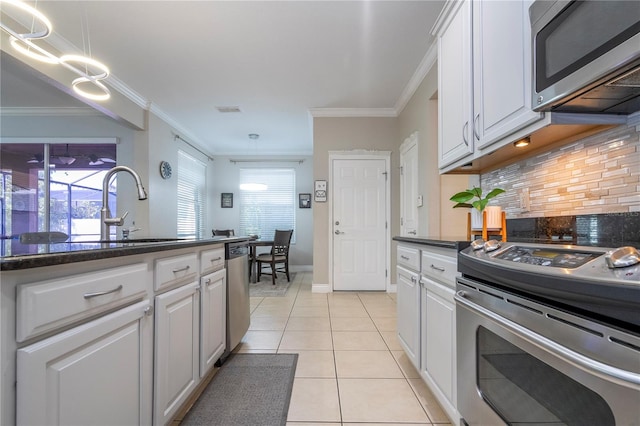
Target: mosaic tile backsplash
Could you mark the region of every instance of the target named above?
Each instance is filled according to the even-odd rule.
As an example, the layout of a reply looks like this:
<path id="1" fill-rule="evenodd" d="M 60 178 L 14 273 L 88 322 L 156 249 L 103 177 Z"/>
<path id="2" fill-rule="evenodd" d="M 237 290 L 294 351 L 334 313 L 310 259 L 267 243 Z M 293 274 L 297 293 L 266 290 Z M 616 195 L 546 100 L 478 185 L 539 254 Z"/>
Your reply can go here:
<path id="1" fill-rule="evenodd" d="M 486 191 L 496 187 L 504 188 L 506 192 L 495 199 L 490 204 L 500 205 L 506 213 L 508 218 L 543 217 L 600 214 L 607 213 L 640 212 L 640 113 L 629 118 L 629 123 L 589 137 L 488 173 L 481 175 L 481 186 Z M 530 209 L 526 212 L 521 206 L 521 196 L 524 188 L 529 190 Z"/>
<path id="2" fill-rule="evenodd" d="M 480 182 L 485 192 L 497 186 L 507 191 L 491 201 L 490 205 L 500 205 L 507 214 L 507 231 L 509 241 L 573 244 L 612 247 L 627 245 L 640 247 L 640 113 L 628 118 L 628 123 L 533 157 L 481 175 Z M 527 189 L 529 193 L 529 210 L 523 208 L 523 198 Z"/>

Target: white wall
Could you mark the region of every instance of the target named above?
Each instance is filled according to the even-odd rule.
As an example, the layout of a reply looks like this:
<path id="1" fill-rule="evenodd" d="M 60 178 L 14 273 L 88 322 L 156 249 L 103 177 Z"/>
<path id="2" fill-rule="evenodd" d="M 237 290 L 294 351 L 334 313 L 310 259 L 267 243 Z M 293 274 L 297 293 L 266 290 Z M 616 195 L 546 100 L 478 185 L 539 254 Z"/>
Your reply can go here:
<path id="1" fill-rule="evenodd" d="M 207 193 L 211 206 L 208 223 L 209 229 L 234 229 L 237 233 L 239 229 L 239 207 L 238 203 L 239 189 L 239 169 L 244 168 L 294 168 L 296 175 L 296 193 L 313 193 L 313 164 L 312 157 L 298 156 L 294 157 L 261 157 L 256 161 L 236 163 L 231 162 L 229 157 L 215 157 L 213 164 L 213 173 L 207 187 Z M 311 209 L 304 209 L 296 208 L 296 242 L 291 246 L 290 265 L 292 270 L 311 270 L 313 263 L 313 243 L 314 239 L 313 224 L 313 212 L 317 206 L 313 203 Z M 234 193 L 234 203 L 233 208 L 220 208 L 220 197 L 223 192 Z M 234 160 L 253 160 L 256 158 L 233 156 Z M 294 160 L 305 160 L 301 163 Z"/>

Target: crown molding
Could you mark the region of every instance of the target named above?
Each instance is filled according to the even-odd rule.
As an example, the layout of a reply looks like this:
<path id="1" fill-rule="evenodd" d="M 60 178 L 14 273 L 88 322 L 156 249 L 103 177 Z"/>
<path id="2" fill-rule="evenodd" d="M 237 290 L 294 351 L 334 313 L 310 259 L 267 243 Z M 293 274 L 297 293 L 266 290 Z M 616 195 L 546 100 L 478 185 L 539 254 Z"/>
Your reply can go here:
<path id="1" fill-rule="evenodd" d="M 398 116 L 402 112 L 415 93 L 426 76 L 437 61 L 437 41 L 432 43 L 413 75 L 405 87 L 401 95 L 396 103 L 395 110 Z"/>
<path id="2" fill-rule="evenodd" d="M 395 108 L 309 108 L 309 114 L 315 118 L 324 117 L 328 118 L 351 117 L 398 117 Z"/>
<path id="3" fill-rule="evenodd" d="M 54 116 L 58 117 L 65 116 L 103 116 L 103 114 L 93 108 L 87 107 L 86 108 L 82 107 L 24 107 L 22 108 L 18 107 L 5 107 L 0 109 L 0 115 L 5 116 L 33 116 L 31 117 L 40 116 Z"/>

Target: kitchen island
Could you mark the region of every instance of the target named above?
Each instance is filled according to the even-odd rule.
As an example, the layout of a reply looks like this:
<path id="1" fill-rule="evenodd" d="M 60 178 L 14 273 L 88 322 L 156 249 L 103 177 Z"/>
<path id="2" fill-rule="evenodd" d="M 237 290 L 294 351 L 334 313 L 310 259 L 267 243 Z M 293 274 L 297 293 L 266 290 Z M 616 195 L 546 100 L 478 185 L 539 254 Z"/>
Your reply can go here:
<path id="1" fill-rule="evenodd" d="M 38 246 L 34 253 L 0 257 L 1 282 L 0 355 L 1 378 L 0 399 L 0 424 L 90 424 L 98 417 L 103 424 L 167 424 L 212 373 L 214 364 L 226 350 L 226 290 L 225 243 L 246 241 L 248 237 L 216 237 L 198 240 L 137 239 L 104 243 L 62 243 Z"/>

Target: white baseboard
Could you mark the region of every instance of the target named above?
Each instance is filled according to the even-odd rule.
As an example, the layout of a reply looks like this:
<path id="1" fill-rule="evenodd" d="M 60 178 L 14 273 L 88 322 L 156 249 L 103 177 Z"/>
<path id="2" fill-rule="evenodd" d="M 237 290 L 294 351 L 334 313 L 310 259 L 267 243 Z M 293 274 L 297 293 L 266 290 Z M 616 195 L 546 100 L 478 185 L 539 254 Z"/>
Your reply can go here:
<path id="1" fill-rule="evenodd" d="M 387 289 L 387 293 L 397 293 L 397 284 L 389 284 L 388 288 Z"/>
<path id="2" fill-rule="evenodd" d="M 331 287 L 327 284 L 321 284 L 313 283 L 312 286 L 312 293 L 331 293 L 332 291 Z"/>

